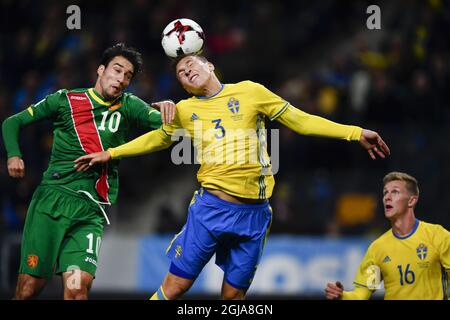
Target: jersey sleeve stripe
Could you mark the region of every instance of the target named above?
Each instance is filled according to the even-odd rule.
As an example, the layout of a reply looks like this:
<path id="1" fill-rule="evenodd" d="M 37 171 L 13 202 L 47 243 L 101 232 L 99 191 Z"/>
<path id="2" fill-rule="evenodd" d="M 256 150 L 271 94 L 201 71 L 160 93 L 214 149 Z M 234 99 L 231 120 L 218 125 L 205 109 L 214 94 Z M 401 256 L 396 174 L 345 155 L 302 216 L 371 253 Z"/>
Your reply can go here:
<path id="1" fill-rule="evenodd" d="M 272 121 L 274 120 L 279 116 L 285 111 L 289 104 L 289 102 L 286 102 L 286 104 L 272 117 L 269 119 Z"/>
<path id="2" fill-rule="evenodd" d="M 354 285 L 361 287 L 368 288 L 368 286 L 361 284 L 357 282 L 353 282 Z"/>
<path id="3" fill-rule="evenodd" d="M 171 137 L 171 135 L 166 132 L 163 127 L 161 127 L 162 131 L 169 137 Z"/>

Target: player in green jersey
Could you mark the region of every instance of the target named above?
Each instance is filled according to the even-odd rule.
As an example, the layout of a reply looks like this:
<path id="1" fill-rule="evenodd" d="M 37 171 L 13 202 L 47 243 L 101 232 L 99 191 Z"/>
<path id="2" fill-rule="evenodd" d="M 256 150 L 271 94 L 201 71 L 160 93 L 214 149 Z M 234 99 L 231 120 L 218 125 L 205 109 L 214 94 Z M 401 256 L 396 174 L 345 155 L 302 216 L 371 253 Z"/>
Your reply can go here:
<path id="1" fill-rule="evenodd" d="M 98 78 L 93 88 L 69 90 L 61 89 L 23 111 L 10 117 L 3 122 L 2 131 L 8 159 L 6 163 L 10 177 L 20 178 L 25 175 L 25 168 L 18 142 L 19 129 L 40 120 L 47 119 L 53 121 L 53 146 L 48 169 L 44 172 L 42 181 L 34 193 L 28 210 L 23 233 L 19 274 L 15 295 L 15 299 L 27 299 L 37 296 L 54 273 L 62 275 L 65 299 L 87 299 L 89 290 L 95 276 L 104 223 L 109 221 L 104 208 L 116 201 L 118 190 L 118 160 L 85 172 L 77 172 L 72 164 L 74 160 L 84 154 L 108 149 L 125 143 L 130 129 L 136 127 L 146 131 L 160 127 L 163 123 L 170 123 L 175 115 L 175 105 L 170 101 L 157 102 L 151 105 L 160 109 L 161 113 L 131 93 L 123 93 L 133 78 L 140 70 L 142 64 L 141 53 L 120 43 L 105 50 L 101 63 L 97 70 Z"/>

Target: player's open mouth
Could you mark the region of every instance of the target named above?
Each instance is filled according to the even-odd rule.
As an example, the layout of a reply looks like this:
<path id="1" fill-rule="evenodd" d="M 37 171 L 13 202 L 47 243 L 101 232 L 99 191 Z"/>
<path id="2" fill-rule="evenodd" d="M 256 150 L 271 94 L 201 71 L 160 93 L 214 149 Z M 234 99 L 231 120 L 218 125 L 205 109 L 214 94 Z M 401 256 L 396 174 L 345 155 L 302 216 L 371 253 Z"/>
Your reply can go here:
<path id="1" fill-rule="evenodd" d="M 198 76 L 196 73 L 194 76 L 193 74 L 190 78 L 190 81 L 193 82 Z"/>
<path id="2" fill-rule="evenodd" d="M 393 208 L 393 206 L 391 205 L 385 205 L 385 210 L 389 210 Z"/>

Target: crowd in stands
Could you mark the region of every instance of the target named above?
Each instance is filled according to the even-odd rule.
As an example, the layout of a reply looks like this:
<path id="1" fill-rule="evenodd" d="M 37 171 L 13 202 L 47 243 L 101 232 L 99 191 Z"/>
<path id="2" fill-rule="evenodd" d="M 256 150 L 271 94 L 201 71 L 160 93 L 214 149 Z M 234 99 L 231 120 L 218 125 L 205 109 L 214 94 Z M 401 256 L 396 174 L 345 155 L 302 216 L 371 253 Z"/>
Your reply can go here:
<path id="1" fill-rule="evenodd" d="M 161 32 L 169 21 L 179 17 L 188 17 L 198 22 L 206 33 L 205 55 L 215 64 L 220 78 L 225 83 L 249 79 L 263 84 L 302 110 L 342 123 L 353 124 L 377 130 L 391 147 L 392 155 L 388 160 L 374 162 L 359 146 L 341 141 L 299 136 L 274 122 L 269 128 L 280 129 L 280 165 L 273 197 L 274 219 L 272 232 L 321 235 L 364 234 L 386 228 L 381 203 L 382 177 L 391 170 L 405 171 L 418 178 L 421 189 L 418 216 L 424 215 L 428 221 L 450 226 L 450 199 L 446 182 L 450 180 L 450 132 L 448 124 L 450 120 L 450 3 L 442 0 L 381 2 L 382 30 L 367 30 L 366 23 L 368 1 L 344 5 L 339 1 L 318 1 L 306 4 L 295 1 L 155 1 L 133 0 L 104 2 L 77 1 L 81 11 L 81 30 L 67 30 L 66 25 L 68 1 L 42 1 L 36 6 L 33 1 L 6 1 L 1 4 L 0 61 L 0 121 L 61 88 L 93 87 L 102 50 L 118 42 L 124 42 L 139 49 L 144 56 L 144 71 L 134 80 L 129 90 L 148 102 L 164 99 L 178 100 L 186 97 L 175 79 L 170 61 L 164 54 L 160 44 Z M 18 180 L 7 177 L 5 147 L 0 147 L 0 232 L 21 230 L 32 193 L 46 167 L 52 144 L 52 130 L 50 121 L 22 129 L 20 141 L 26 166 L 26 178 Z M 158 186 L 158 179 L 170 179 L 172 174 L 169 154 L 162 152 L 151 157 L 141 157 L 122 162 L 120 202 L 139 201 Z M 163 207 L 158 232 L 177 232 L 180 223 L 169 207 Z M 136 180 L 133 163 L 147 168 Z"/>

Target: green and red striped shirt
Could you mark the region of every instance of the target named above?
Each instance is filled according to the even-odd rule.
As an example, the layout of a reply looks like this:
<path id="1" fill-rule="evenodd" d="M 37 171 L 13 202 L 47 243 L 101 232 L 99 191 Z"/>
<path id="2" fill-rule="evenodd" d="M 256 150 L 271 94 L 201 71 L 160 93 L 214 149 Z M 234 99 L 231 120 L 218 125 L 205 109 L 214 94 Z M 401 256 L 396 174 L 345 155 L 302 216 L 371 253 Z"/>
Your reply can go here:
<path id="1" fill-rule="evenodd" d="M 105 101 L 95 90 L 91 89 L 77 89 L 71 90 L 61 89 L 23 111 L 6 119 L 3 124 L 3 136 L 8 158 L 15 156 L 22 157 L 18 141 L 19 132 L 20 128 L 40 120 L 47 119 L 53 121 L 53 146 L 48 168 L 43 174 L 42 185 L 62 185 L 75 191 L 82 190 L 89 192 L 98 201 L 114 203 L 117 199 L 118 187 L 118 160 L 114 160 L 102 167 L 93 168 L 85 172 L 76 172 L 73 161 L 80 156 L 88 153 L 101 151 L 109 148 L 118 146 L 126 142 L 131 128 L 139 128 L 147 131 L 151 129 L 159 128 L 162 124 L 159 111 L 152 108 L 142 100 L 130 93 L 125 93 L 113 101 Z"/>

